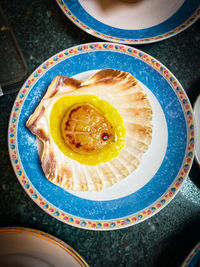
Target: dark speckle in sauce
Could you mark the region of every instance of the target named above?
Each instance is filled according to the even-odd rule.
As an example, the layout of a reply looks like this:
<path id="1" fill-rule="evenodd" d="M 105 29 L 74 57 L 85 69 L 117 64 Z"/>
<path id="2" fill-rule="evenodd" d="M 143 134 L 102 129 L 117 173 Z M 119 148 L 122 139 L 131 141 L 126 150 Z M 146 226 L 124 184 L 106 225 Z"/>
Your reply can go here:
<path id="1" fill-rule="evenodd" d="M 77 143 L 76 146 L 78 148 L 82 145 L 79 143 Z"/>
<path id="2" fill-rule="evenodd" d="M 109 139 L 109 134 L 107 133 L 103 133 L 101 138 L 102 138 L 103 141 L 105 141 Z"/>

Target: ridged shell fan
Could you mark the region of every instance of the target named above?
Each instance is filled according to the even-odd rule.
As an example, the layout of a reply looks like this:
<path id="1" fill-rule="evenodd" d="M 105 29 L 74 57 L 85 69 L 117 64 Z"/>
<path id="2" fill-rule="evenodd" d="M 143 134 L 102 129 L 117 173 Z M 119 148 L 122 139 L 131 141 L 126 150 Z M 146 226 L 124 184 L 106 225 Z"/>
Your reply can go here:
<path id="1" fill-rule="evenodd" d="M 41 159 L 42 168 L 47 179 L 51 182 L 65 189 L 79 191 L 98 191 L 115 184 L 119 182 L 133 172 L 139 165 L 142 159 L 142 155 L 147 151 L 152 139 L 152 108 L 145 92 L 138 82 L 130 73 L 112 69 L 105 69 L 97 72 L 86 80 L 79 80 L 63 76 L 59 76 L 55 77 L 49 86 L 47 91 L 32 115 L 29 118 L 26 124 L 30 131 L 40 139 L 43 143 L 43 149 Z M 118 130 L 118 138 L 116 142 L 116 133 Z M 101 135 L 102 140 L 97 140 Z"/>

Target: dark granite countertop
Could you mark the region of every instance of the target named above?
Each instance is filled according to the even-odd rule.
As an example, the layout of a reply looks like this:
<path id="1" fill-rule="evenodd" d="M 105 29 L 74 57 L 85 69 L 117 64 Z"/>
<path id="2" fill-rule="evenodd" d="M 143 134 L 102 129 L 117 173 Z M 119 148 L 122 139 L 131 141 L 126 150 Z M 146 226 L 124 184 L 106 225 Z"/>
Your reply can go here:
<path id="1" fill-rule="evenodd" d="M 200 171 L 195 163 L 192 168 L 189 176 L 176 196 L 165 208 L 155 215 L 142 223 L 124 229 L 112 231 L 90 231 L 76 228 L 60 222 L 43 211 L 28 197 L 19 183 L 11 166 L 7 146 L 7 130 L 10 112 L 16 96 L 16 93 L 0 97 L 0 143 L 1 147 L 0 160 L 1 168 L 0 191 L 0 226 L 17 226 L 34 228 L 56 236 L 71 246 L 92 266 L 180 266 L 187 255 L 200 239 Z M 1 6 L 11 25 L 27 62 L 29 74 L 45 60 L 56 53 L 72 46 L 89 42 L 102 41 L 89 35 L 78 28 L 63 14 L 54 0 L 41 0 L 11 1 L 1 0 Z M 175 36 L 160 42 L 138 46 L 136 47 L 148 53 L 163 63 L 178 79 L 188 94 L 192 104 L 195 97 L 200 90 L 200 21 L 198 21 L 189 28 Z"/>

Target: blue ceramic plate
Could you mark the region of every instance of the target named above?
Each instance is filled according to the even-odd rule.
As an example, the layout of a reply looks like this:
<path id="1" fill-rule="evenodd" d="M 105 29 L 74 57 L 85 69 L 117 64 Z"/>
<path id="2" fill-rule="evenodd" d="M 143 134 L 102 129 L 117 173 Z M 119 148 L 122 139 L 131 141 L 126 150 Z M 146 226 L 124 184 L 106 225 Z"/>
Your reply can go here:
<path id="1" fill-rule="evenodd" d="M 187 257 L 182 265 L 182 267 L 199 267 L 200 265 L 200 244 L 199 242 Z"/>
<path id="2" fill-rule="evenodd" d="M 128 3 L 124 0 L 108 0 L 110 1 L 102 0 L 76 0 L 72 1 L 64 0 L 57 0 L 57 2 L 64 14 L 76 25 L 88 33 L 102 39 L 119 43 L 136 44 L 141 44 L 159 41 L 173 36 L 187 28 L 199 18 L 200 13 L 199 0 L 169 0 L 165 1 L 157 0 L 152 1 L 150 0 L 141 0 L 136 3 Z"/>
<path id="3" fill-rule="evenodd" d="M 193 110 L 194 112 L 195 129 L 196 134 L 195 147 L 195 157 L 196 161 L 200 168 L 200 115 L 199 117 L 200 111 L 200 96 L 199 94 L 194 104 Z"/>
<path id="4" fill-rule="evenodd" d="M 178 81 L 169 70 L 158 61 L 142 51 L 126 46 L 113 43 L 104 43 L 100 42 L 80 45 L 63 51 L 50 58 L 34 71 L 20 90 L 13 107 L 10 118 L 8 135 L 9 151 L 12 164 L 19 181 L 29 196 L 45 211 L 63 222 L 82 228 L 100 230 L 122 228 L 142 221 L 153 215 L 165 206 L 175 195 L 188 174 L 193 160 L 194 140 L 194 127 L 191 106 L 185 92 Z M 26 127 L 25 123 L 39 103 L 53 78 L 58 75 L 72 76 L 81 79 L 101 69 L 111 68 L 129 72 L 136 78 L 147 93 L 153 109 L 153 130 L 152 143 L 137 170 L 131 175 L 116 185 L 96 193 L 90 192 L 77 193 L 68 191 L 56 186 L 47 180 L 41 168 L 36 139 Z"/>

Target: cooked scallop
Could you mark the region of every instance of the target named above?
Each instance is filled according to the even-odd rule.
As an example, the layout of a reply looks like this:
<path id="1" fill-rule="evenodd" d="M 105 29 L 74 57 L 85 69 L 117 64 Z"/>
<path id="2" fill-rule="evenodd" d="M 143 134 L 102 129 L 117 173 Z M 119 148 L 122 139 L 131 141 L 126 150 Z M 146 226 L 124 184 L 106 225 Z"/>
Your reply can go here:
<path id="1" fill-rule="evenodd" d="M 78 153 L 87 155 L 91 154 L 95 154 L 101 151 L 105 146 L 109 146 L 113 140 L 115 133 L 114 129 L 111 123 L 95 108 L 91 104 L 85 103 L 81 103 L 73 106 L 69 110 L 62 121 L 62 129 L 63 137 L 67 144 L 69 148 L 73 151 Z"/>
<path id="2" fill-rule="evenodd" d="M 41 165 L 47 179 L 53 183 L 65 189 L 80 191 L 97 191 L 113 185 L 126 177 L 134 171 L 140 164 L 142 159 L 142 155 L 146 152 L 151 142 L 152 136 L 152 108 L 146 94 L 133 76 L 129 73 L 112 69 L 106 69 L 98 72 L 85 80 L 77 80 L 72 78 L 61 76 L 55 77 L 35 111 L 29 118 L 26 124 L 30 131 L 40 139 L 43 143 L 43 150 L 41 158 Z"/>

